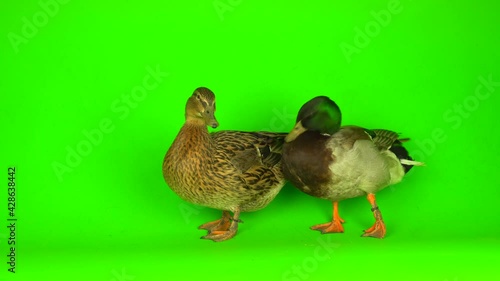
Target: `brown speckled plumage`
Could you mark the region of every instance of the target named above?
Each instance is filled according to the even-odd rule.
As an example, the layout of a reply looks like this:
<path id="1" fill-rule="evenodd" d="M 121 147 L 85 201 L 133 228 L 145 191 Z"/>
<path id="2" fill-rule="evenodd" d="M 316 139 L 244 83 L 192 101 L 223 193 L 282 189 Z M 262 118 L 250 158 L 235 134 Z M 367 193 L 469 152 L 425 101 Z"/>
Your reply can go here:
<path id="1" fill-rule="evenodd" d="M 186 108 L 186 121 L 166 154 L 163 164 L 163 173 L 165 181 L 172 190 L 185 201 L 212 208 L 235 213 L 235 221 L 240 212 L 256 211 L 263 208 L 269 204 L 279 192 L 285 182 L 281 167 L 281 150 L 286 134 L 263 132 L 223 131 L 209 133 L 206 127 L 211 122 L 217 126 L 218 124 L 213 115 L 215 108 L 215 96 L 208 88 L 198 88 L 188 102 Z M 209 239 L 221 241 L 217 238 L 211 239 L 228 229 L 209 229 Z M 210 236 L 210 231 L 218 234 Z"/>
<path id="2" fill-rule="evenodd" d="M 223 131 L 210 134 L 205 127 L 185 125 L 181 130 L 168 152 L 165 158 L 163 169 L 166 182 L 182 199 L 192 203 L 222 210 L 236 211 L 236 207 L 240 207 L 240 211 L 254 211 L 265 207 L 274 197 L 284 183 L 282 171 L 279 166 L 281 155 L 282 136 L 272 134 L 231 131 Z M 267 148 L 271 149 L 266 155 L 259 154 Z"/>

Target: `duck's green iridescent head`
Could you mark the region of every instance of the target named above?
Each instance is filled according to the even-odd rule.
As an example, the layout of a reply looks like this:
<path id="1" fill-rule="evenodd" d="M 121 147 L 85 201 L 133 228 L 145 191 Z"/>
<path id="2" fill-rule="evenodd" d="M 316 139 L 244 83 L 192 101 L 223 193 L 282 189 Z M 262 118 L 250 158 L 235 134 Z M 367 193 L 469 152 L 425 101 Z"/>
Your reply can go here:
<path id="1" fill-rule="evenodd" d="M 303 105 L 299 111 L 294 129 L 289 133 L 285 140 L 288 142 L 292 141 L 305 131 L 313 131 L 325 134 L 331 135 L 339 130 L 341 122 L 341 111 L 337 104 L 329 98 L 325 96 L 317 96 Z"/>

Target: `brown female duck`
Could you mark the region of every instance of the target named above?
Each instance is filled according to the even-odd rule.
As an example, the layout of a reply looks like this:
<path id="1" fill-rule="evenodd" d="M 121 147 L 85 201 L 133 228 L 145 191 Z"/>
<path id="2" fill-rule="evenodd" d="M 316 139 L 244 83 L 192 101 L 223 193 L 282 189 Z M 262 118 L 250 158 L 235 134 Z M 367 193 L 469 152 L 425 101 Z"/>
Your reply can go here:
<path id="1" fill-rule="evenodd" d="M 163 172 L 164 178 L 169 187 L 182 199 L 191 203 L 224 211 L 221 219 L 203 224 L 198 228 L 208 230 L 208 234 L 201 238 L 216 241 L 223 241 L 231 238 L 237 233 L 240 212 L 250 212 L 264 208 L 273 200 L 285 183 L 284 177 L 281 169 L 281 152 L 286 134 L 262 132 L 222 131 L 209 133 L 206 126 L 219 127 L 215 117 L 215 97 L 212 91 L 205 87 L 201 87 L 196 89 L 187 102 L 185 113 L 185 122 L 165 156 L 163 164 Z"/>
<path id="2" fill-rule="evenodd" d="M 282 161 L 285 178 L 302 191 L 312 196 L 329 200 L 333 202 L 333 218 L 331 222 L 317 225 L 310 228 L 326 233 L 343 232 L 342 220 L 338 213 L 338 202 L 345 199 L 361 196 L 366 196 L 371 205 L 376 222 L 370 229 L 366 230 L 363 236 L 383 238 L 387 232 L 379 209 L 375 200 L 375 193 L 389 186 L 400 182 L 408 171 L 415 165 L 424 164 L 413 160 L 401 143 L 409 139 L 400 139 L 397 133 L 386 130 L 370 130 L 355 126 L 340 126 L 341 120 L 341 112 L 336 103 L 327 97 L 323 96 L 318 96 L 305 103 L 299 111 L 294 129 L 288 134 L 283 150 L 283 157 Z"/>

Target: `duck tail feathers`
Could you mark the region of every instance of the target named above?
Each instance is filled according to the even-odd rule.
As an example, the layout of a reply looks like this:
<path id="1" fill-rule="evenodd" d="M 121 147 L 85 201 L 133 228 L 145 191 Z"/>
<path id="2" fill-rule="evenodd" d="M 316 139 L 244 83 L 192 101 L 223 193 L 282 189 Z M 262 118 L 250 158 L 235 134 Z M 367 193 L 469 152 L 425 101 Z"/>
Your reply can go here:
<path id="1" fill-rule="evenodd" d="M 400 159 L 400 161 L 402 165 L 415 166 L 425 166 L 425 163 L 417 161 L 410 160 L 406 159 Z"/>

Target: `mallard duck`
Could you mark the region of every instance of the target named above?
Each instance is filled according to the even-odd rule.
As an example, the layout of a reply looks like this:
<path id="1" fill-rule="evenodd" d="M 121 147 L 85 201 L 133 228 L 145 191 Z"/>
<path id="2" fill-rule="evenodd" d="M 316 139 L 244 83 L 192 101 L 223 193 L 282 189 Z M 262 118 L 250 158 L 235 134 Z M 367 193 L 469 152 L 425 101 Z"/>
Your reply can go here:
<path id="1" fill-rule="evenodd" d="M 379 129 L 371 130 L 355 126 L 341 126 L 341 111 L 337 104 L 326 96 L 318 96 L 305 103 L 299 110 L 295 125 L 285 139 L 282 162 L 285 178 L 303 192 L 312 196 L 332 201 L 333 209 L 333 218 L 331 222 L 315 225 L 311 229 L 320 231 L 324 234 L 344 232 L 342 224 L 344 220 L 338 214 L 338 201 L 366 195 L 375 218 L 374 226 L 364 231 L 362 236 L 379 238 L 383 238 L 386 233 L 386 228 L 374 194 L 386 187 L 400 182 L 408 171 L 414 166 L 424 165 L 412 159 L 402 143 L 408 140 L 399 138 L 399 134 L 392 131 Z"/>
<path id="2" fill-rule="evenodd" d="M 217 242 L 230 239 L 236 234 L 241 212 L 257 211 L 265 207 L 273 200 L 285 183 L 284 176 L 281 169 L 281 158 L 282 146 L 287 133 L 228 131 L 208 132 L 207 127 L 218 128 L 218 123 L 214 114 L 216 109 L 214 92 L 205 87 L 198 87 L 188 99 L 185 110 L 185 122 L 165 156 L 163 163 L 163 176 L 168 186 L 182 199 L 191 203 L 223 211 L 221 219 L 203 224 L 198 228 L 208 230 L 208 234 L 200 238 L 209 239 Z"/>

